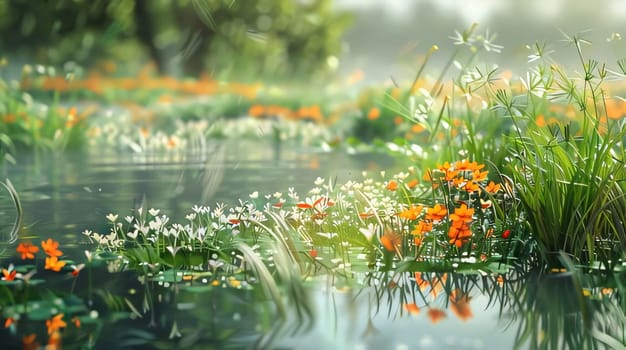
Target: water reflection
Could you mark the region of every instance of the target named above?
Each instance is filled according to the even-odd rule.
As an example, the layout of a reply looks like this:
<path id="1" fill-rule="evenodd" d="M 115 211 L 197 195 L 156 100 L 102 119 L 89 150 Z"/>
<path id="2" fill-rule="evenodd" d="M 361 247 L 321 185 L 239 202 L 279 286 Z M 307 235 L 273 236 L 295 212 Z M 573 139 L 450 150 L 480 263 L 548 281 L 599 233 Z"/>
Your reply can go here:
<path id="1" fill-rule="evenodd" d="M 391 348 L 426 349 L 510 349 L 620 349 L 626 347 L 624 307 L 622 299 L 623 288 L 611 288 L 623 277 L 590 275 L 578 271 L 562 273 L 542 274 L 535 271 L 512 271 L 503 275 L 409 272 L 400 273 L 388 272 L 369 274 L 363 288 L 349 291 L 335 290 L 318 294 L 319 323 L 311 334 L 284 341 L 287 345 L 305 344 L 296 348 L 314 349 L 306 344 L 323 344 L 324 348 L 342 349 L 347 348 L 368 349 Z"/>
<path id="2" fill-rule="evenodd" d="M 44 274 L 45 284 L 32 279 L 29 292 L 27 283 L 0 283 L 2 320 L 13 318 L 13 322 L 0 330 L 2 349 L 31 348 L 38 343 L 57 342 L 67 348 L 166 349 L 175 348 L 206 349 L 242 348 L 353 349 L 403 348 L 416 349 L 484 349 L 488 348 L 575 349 L 624 348 L 626 323 L 622 296 L 624 276 L 620 274 L 611 275 L 587 274 L 577 270 L 550 274 L 513 270 L 503 275 L 411 272 L 373 272 L 350 281 L 320 275 L 307 283 L 301 295 L 291 296 L 285 282 L 281 287 L 290 304 L 289 311 L 283 315 L 279 307 L 253 275 L 241 278 L 242 284 L 227 278 L 163 280 L 135 271 L 109 272 L 114 260 L 103 259 L 90 265 L 78 276 L 50 279 Z M 64 327 L 49 333 L 51 318 L 63 313 Z M 304 318 L 297 310 L 311 310 Z"/>
<path id="3" fill-rule="evenodd" d="M 125 214 L 144 203 L 146 208 L 153 207 L 162 209 L 176 219 L 182 219 L 193 205 L 208 205 L 220 202 L 232 204 L 256 191 L 262 195 L 277 192 L 286 192 L 289 186 L 300 192 L 308 191 L 317 176 L 346 181 L 359 175 L 362 170 L 372 170 L 393 167 L 394 159 L 385 155 L 347 155 L 343 152 L 317 152 L 297 149 L 285 144 L 279 152 L 269 144 L 238 142 L 219 143 L 206 147 L 204 152 L 184 154 L 178 153 L 156 154 L 152 153 L 132 154 L 109 153 L 94 155 L 86 153 L 74 154 L 20 154 L 18 164 L 3 169 L 4 176 L 11 179 L 21 198 L 24 206 L 24 225 L 20 236 L 45 236 L 61 240 L 63 244 L 76 245 L 83 230 L 88 229 L 104 231 L 107 227 L 104 218 L 109 212 Z M 3 192 L 0 204 L 0 210 L 9 214 L 12 221 L 14 209 L 10 200 Z"/>

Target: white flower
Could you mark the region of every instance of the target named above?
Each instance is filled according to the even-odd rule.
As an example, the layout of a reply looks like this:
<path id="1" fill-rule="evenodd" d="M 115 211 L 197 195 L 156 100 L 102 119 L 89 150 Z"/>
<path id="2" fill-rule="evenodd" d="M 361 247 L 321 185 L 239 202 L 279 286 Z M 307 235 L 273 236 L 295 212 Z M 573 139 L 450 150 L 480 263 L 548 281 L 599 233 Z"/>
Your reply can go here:
<path id="1" fill-rule="evenodd" d="M 156 217 L 155 220 L 150 221 L 149 224 L 149 228 L 153 230 L 157 230 L 161 228 L 162 223 L 159 217 Z"/>
<path id="2" fill-rule="evenodd" d="M 207 227 L 203 227 L 205 226 L 201 227 L 197 230 L 197 237 L 199 240 L 203 240 L 205 235 L 207 231 Z"/>
<path id="3" fill-rule="evenodd" d="M 115 214 L 109 213 L 106 217 L 109 221 L 114 222 L 117 220 L 118 216 L 117 214 L 113 215 Z"/>
<path id="4" fill-rule="evenodd" d="M 125 222 L 126 220 L 129 224 L 130 223 L 135 219 L 131 216 L 125 216 Z"/>
<path id="5" fill-rule="evenodd" d="M 359 228 L 359 231 L 365 236 L 367 240 L 369 240 L 375 235 L 378 230 L 378 227 L 375 225 L 371 223 L 366 227 L 368 228 Z"/>
<path id="6" fill-rule="evenodd" d="M 213 216 L 216 217 L 220 217 L 223 215 L 225 207 L 225 204 L 223 203 L 218 203 L 213 211 Z"/>
<path id="7" fill-rule="evenodd" d="M 259 192 L 257 191 L 255 191 L 248 196 L 253 199 L 257 199 L 259 195 Z"/>
<path id="8" fill-rule="evenodd" d="M 314 182 L 315 185 L 318 186 L 322 185 L 325 181 L 323 178 L 319 177 L 318 176 Z"/>
<path id="9" fill-rule="evenodd" d="M 106 238 L 108 241 L 113 242 L 117 239 L 117 235 L 116 232 L 111 232 L 110 234 L 106 236 Z"/>
<path id="10" fill-rule="evenodd" d="M 153 216 L 157 216 L 159 214 L 160 210 L 152 208 L 150 209 L 149 209 L 148 213 Z"/>

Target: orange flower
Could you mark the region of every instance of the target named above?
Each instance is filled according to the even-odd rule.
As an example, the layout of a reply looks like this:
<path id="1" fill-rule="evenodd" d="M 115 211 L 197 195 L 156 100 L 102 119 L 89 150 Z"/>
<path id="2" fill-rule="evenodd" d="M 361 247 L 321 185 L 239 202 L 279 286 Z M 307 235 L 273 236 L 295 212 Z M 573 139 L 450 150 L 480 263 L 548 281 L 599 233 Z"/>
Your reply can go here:
<path id="1" fill-rule="evenodd" d="M 536 121 L 535 121 L 537 126 L 540 127 L 545 127 L 547 125 L 546 120 L 543 114 L 541 114 L 536 117 Z"/>
<path id="2" fill-rule="evenodd" d="M 58 250 L 59 242 L 53 240 L 49 238 L 47 241 L 42 241 L 41 245 L 44 251 L 48 256 L 53 257 L 58 257 L 63 255 L 62 251 Z"/>
<path id="3" fill-rule="evenodd" d="M 462 187 L 466 182 L 465 178 L 462 176 L 458 176 L 452 180 L 452 185 L 456 187 Z"/>
<path id="4" fill-rule="evenodd" d="M 324 207 L 330 207 L 335 205 L 335 204 L 331 199 L 321 196 L 323 197 L 318 198 L 313 204 L 314 208 L 315 207 L 319 204 L 321 204 L 323 208 Z"/>
<path id="5" fill-rule="evenodd" d="M 466 159 L 463 159 L 465 160 L 455 162 L 455 168 L 459 171 L 473 171 L 471 172 L 477 171 L 483 168 L 485 164 L 479 164 L 476 162 L 470 162 Z"/>
<path id="6" fill-rule="evenodd" d="M 3 117 L 3 121 L 8 124 L 12 123 L 16 121 L 16 118 L 14 114 L 9 114 L 11 113 L 7 114 Z"/>
<path id="7" fill-rule="evenodd" d="M 390 180 L 385 188 L 391 191 L 395 191 L 398 187 L 398 185 L 396 181 L 394 180 Z"/>
<path id="8" fill-rule="evenodd" d="M 471 230 L 467 223 L 462 221 L 457 221 L 452 223 L 450 227 L 448 235 L 449 237 L 449 243 L 453 244 L 459 248 L 464 244 L 471 238 L 472 234 Z"/>
<path id="9" fill-rule="evenodd" d="M 456 178 L 457 174 L 458 176 L 459 171 L 455 169 L 447 162 L 445 162 L 444 165 L 439 166 L 437 169 L 445 174 L 445 181 L 451 181 Z"/>
<path id="10" fill-rule="evenodd" d="M 485 187 L 485 191 L 491 194 L 495 194 L 496 193 L 500 190 L 501 186 L 500 184 L 497 184 L 492 181 L 490 181 L 488 185 Z"/>
<path id="11" fill-rule="evenodd" d="M 423 207 L 424 206 L 419 205 L 415 206 L 411 204 L 411 207 L 397 214 L 401 218 L 412 220 L 414 220 L 421 214 Z"/>
<path id="12" fill-rule="evenodd" d="M 79 318 L 76 316 L 74 316 L 71 320 L 74 324 L 76 328 L 80 328 L 81 327 L 81 323 L 80 318 Z"/>
<path id="13" fill-rule="evenodd" d="M 178 146 L 178 144 L 175 138 L 173 137 L 169 137 L 167 141 L 166 146 L 168 149 L 172 149 Z"/>
<path id="14" fill-rule="evenodd" d="M 477 170 L 472 172 L 472 180 L 475 182 L 480 182 L 486 180 L 489 172 L 488 170 L 484 171 Z"/>
<path id="15" fill-rule="evenodd" d="M 51 270 L 57 272 L 58 272 L 66 265 L 66 261 L 59 261 L 57 257 L 56 256 L 52 256 L 50 257 L 46 257 L 45 262 L 45 269 L 47 270 Z"/>
<path id="16" fill-rule="evenodd" d="M 450 244 L 454 244 L 460 248 L 464 244 L 471 238 L 472 234 L 471 230 L 469 226 L 473 219 L 472 218 L 474 212 L 474 208 L 469 208 L 463 203 L 460 208 L 456 208 L 454 213 L 450 215 L 450 220 L 452 221 L 452 225 L 450 226 L 448 235 Z"/>
<path id="17" fill-rule="evenodd" d="M 11 317 L 8 317 L 5 321 L 4 326 L 5 328 L 9 328 L 15 321 L 15 319 Z"/>
<path id="18" fill-rule="evenodd" d="M 415 235 L 421 235 L 425 233 L 429 232 L 432 230 L 433 226 L 432 222 L 428 222 L 424 220 L 420 220 L 411 233 Z"/>
<path id="19" fill-rule="evenodd" d="M 439 165 L 438 164 L 437 169 L 444 173 L 448 171 L 453 169 L 453 167 L 449 162 L 445 162 L 443 165 Z"/>
<path id="20" fill-rule="evenodd" d="M 12 264 L 7 271 L 7 269 L 2 269 L 2 273 L 3 275 L 2 280 L 9 281 L 11 281 L 15 280 L 15 279 L 17 272 L 18 271 L 14 270 Z"/>
<path id="21" fill-rule="evenodd" d="M 312 205 L 304 202 L 300 203 L 297 203 L 296 206 L 301 209 L 312 209 L 313 207 Z"/>
<path id="22" fill-rule="evenodd" d="M 415 124 L 411 126 L 411 131 L 417 134 L 417 133 L 421 133 L 422 131 L 426 130 L 425 127 L 420 124 Z"/>
<path id="23" fill-rule="evenodd" d="M 434 222 L 440 221 L 444 218 L 445 218 L 447 214 L 447 210 L 444 206 L 440 204 L 436 204 L 433 208 L 427 208 L 426 216 L 425 218 Z"/>
<path id="24" fill-rule="evenodd" d="M 29 259 L 34 259 L 34 254 L 38 252 L 39 248 L 28 241 L 27 243 L 20 243 L 16 249 L 17 252 L 21 254 L 21 258 L 22 260 Z"/>
<path id="25" fill-rule="evenodd" d="M 48 339 L 46 349 L 60 349 L 61 347 L 62 341 L 62 337 L 61 332 L 57 330 L 51 333 Z"/>
<path id="26" fill-rule="evenodd" d="M 456 208 L 453 214 L 450 214 L 450 220 L 454 222 L 459 221 L 467 223 L 471 223 L 472 221 L 472 217 L 474 213 L 474 209 L 472 208 L 468 208 L 466 204 L 462 204 L 460 208 Z"/>
<path id="27" fill-rule="evenodd" d="M 420 308 L 414 303 L 408 303 L 403 305 L 405 310 L 409 312 L 411 314 L 415 314 L 415 315 L 419 314 L 420 310 Z"/>
<path id="28" fill-rule="evenodd" d="M 57 331 L 62 328 L 65 328 L 67 325 L 63 320 L 64 313 L 60 313 L 48 320 L 46 320 L 46 326 L 48 330 L 48 334 L 52 334 L 53 332 Z"/>
<path id="29" fill-rule="evenodd" d="M 365 219 L 370 218 L 374 216 L 374 213 L 370 212 L 362 212 L 358 214 L 360 218 Z"/>
<path id="30" fill-rule="evenodd" d="M 472 181 L 467 181 L 467 182 L 464 187 L 465 191 L 466 191 L 469 193 L 477 192 L 480 190 L 479 185 Z"/>
<path id="31" fill-rule="evenodd" d="M 451 292 L 449 297 L 450 303 L 450 308 L 455 315 L 461 320 L 465 321 L 468 319 L 473 317 L 473 314 L 469 304 L 470 298 L 469 296 L 458 289 Z"/>
<path id="32" fill-rule="evenodd" d="M 380 241 L 381 243 L 387 251 L 391 252 L 395 252 L 400 247 L 402 243 L 402 237 L 398 234 L 390 230 L 387 230 L 384 234 L 384 235 L 380 237 Z"/>
<path id="33" fill-rule="evenodd" d="M 257 104 L 250 107 L 248 114 L 253 117 L 259 117 L 265 114 L 265 108 L 263 105 L 259 105 Z"/>
<path id="34" fill-rule="evenodd" d="M 367 117 L 370 120 L 375 120 L 379 118 L 380 116 L 380 110 L 376 107 L 372 107 L 369 111 Z"/>
<path id="35" fill-rule="evenodd" d="M 428 313 L 428 315 L 432 323 L 435 324 L 439 322 L 441 320 L 446 317 L 446 315 L 444 311 L 439 309 L 433 308 L 429 308 Z"/>
<path id="36" fill-rule="evenodd" d="M 419 183 L 417 179 L 414 179 L 410 181 L 406 184 L 409 189 L 411 189 L 418 185 L 418 183 Z"/>

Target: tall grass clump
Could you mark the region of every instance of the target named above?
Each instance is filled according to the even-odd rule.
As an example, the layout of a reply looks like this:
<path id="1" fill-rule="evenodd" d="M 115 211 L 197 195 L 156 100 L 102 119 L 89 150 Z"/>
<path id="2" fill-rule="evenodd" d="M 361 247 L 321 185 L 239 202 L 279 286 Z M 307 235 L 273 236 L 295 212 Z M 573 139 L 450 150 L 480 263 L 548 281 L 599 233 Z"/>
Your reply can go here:
<path id="1" fill-rule="evenodd" d="M 531 60 L 540 59 L 540 63 L 523 78 L 521 92 L 496 91 L 497 103 L 492 107 L 513 121 L 516 132 L 510 137 L 509 149 L 511 157 L 508 166 L 515 183 L 521 211 L 540 249 L 541 260 L 549 265 L 558 264 L 557 251 L 569 254 L 579 263 L 600 263 L 608 268 L 616 263 L 626 245 L 624 225 L 626 221 L 626 199 L 624 195 L 624 182 L 626 171 L 624 167 L 623 128 L 607 115 L 607 80 L 612 76 L 622 78 L 626 72 L 613 73 L 595 60 L 585 60 L 581 46 L 587 42 L 579 36 L 566 37 L 574 47 L 583 70 L 579 76 L 569 75 L 545 55 L 545 46 L 536 45 L 536 52 L 530 56 Z M 554 116 L 549 123 L 545 123 L 546 116 Z"/>

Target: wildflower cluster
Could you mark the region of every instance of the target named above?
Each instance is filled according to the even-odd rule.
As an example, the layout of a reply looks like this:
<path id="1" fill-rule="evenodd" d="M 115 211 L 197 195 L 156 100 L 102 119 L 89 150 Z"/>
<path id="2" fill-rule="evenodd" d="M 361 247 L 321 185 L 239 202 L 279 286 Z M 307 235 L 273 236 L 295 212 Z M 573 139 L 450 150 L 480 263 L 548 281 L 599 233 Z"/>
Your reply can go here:
<path id="1" fill-rule="evenodd" d="M 120 258 L 112 268 L 119 269 L 125 266 L 142 271 L 161 282 L 169 282 L 185 281 L 200 278 L 201 282 L 216 286 L 222 284 L 237 288 L 243 287 L 242 282 L 233 278 L 233 274 L 241 268 L 242 261 L 236 246 L 242 240 L 241 236 L 255 237 L 260 229 L 259 225 L 267 220 L 263 212 L 256 209 L 255 205 L 249 201 L 240 201 L 239 205 L 229 208 L 224 204 L 218 204 L 213 208 L 206 206 L 194 206 L 191 213 L 186 215 L 186 224 L 171 223 L 168 216 L 160 213 L 159 209 L 152 208 L 146 211 L 142 208 L 136 209 L 136 216 L 126 216 L 120 220 L 118 215 L 110 214 L 106 216 L 112 226 L 108 235 L 87 230 L 82 233 L 93 243 L 97 244 L 96 250 L 102 252 L 111 252 L 119 254 Z M 169 279 L 163 277 L 165 270 L 177 274 Z"/>
<path id="2" fill-rule="evenodd" d="M 47 240 L 41 242 L 41 247 L 46 256 L 44 269 L 59 272 L 66 266 L 67 262 L 59 259 L 59 257 L 63 256 L 63 252 L 58 249 L 60 243 L 50 238 Z M 34 245 L 30 242 L 21 242 L 16 249 L 16 250 L 22 260 L 34 260 L 36 256 L 34 255 L 40 251 L 38 246 Z M 3 268 L 2 271 L 3 276 L 1 280 L 8 281 L 13 281 L 16 279 L 23 279 L 27 276 L 31 276 L 34 272 L 25 274 L 27 275 L 17 273 L 12 263 L 7 269 Z"/>
<path id="3" fill-rule="evenodd" d="M 0 281 L 0 285 L 11 298 L 0 302 L 0 314 L 4 319 L 3 326 L 13 332 L 17 331 L 21 319 L 40 320 L 45 320 L 45 326 L 47 330 L 49 346 L 57 346 L 61 344 L 61 330 L 68 326 L 64 319 L 65 311 L 68 307 L 63 299 L 55 297 L 53 293 L 29 292 L 30 288 L 45 281 L 33 277 L 38 271 L 35 263 L 18 266 L 10 264 L 8 268 L 2 268 L 2 277 Z M 28 242 L 19 242 L 16 251 L 22 261 L 36 260 L 38 252 L 42 251 L 45 255 L 44 270 L 55 272 L 68 272 L 69 276 L 76 278 L 85 265 L 68 265 L 71 260 L 59 260 L 65 255 L 59 248 L 59 242 L 49 238 L 38 246 Z M 25 349 L 33 349 L 40 348 L 36 333 L 31 333 L 23 336 L 23 345 Z M 77 313 L 83 309 L 74 304 L 72 314 L 71 323 L 78 329 L 81 325 L 81 317 Z M 37 316 L 31 315 L 30 312 L 36 312 Z M 72 283 L 72 290 L 76 284 Z M 52 297 L 53 301 L 46 298 Z"/>
<path id="4" fill-rule="evenodd" d="M 483 237 L 494 230 L 492 199 L 501 189 L 501 185 L 492 181 L 488 181 L 488 171 L 483 169 L 485 165 L 467 161 L 466 159 L 452 164 L 446 162 L 435 169 L 429 170 L 425 173 L 424 178 L 429 183 L 434 193 L 441 193 L 443 204 L 437 204 L 432 208 L 428 210 L 424 221 L 420 221 L 413 232 L 416 237 L 416 243 L 421 240 L 423 235 L 431 230 L 434 223 L 439 224 L 446 220 L 449 227 L 448 232 L 449 243 L 460 248 L 472 239 L 472 225 L 477 215 L 484 219 L 492 219 L 486 227 L 483 223 L 481 228 L 486 231 L 482 232 Z M 448 214 L 447 209 L 454 210 Z"/>

